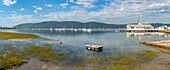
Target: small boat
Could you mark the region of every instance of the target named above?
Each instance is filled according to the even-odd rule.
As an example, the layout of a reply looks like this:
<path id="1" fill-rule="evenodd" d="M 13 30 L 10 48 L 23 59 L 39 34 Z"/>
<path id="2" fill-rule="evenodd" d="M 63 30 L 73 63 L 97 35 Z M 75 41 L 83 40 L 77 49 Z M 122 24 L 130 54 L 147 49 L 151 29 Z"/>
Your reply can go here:
<path id="1" fill-rule="evenodd" d="M 86 46 L 86 49 L 97 50 L 102 49 L 104 47 L 101 45 L 96 45 L 92 44 L 88 44 L 84 46 Z"/>
<path id="2" fill-rule="evenodd" d="M 86 32 L 87 30 L 88 29 L 82 28 L 82 31 Z"/>
<path id="3" fill-rule="evenodd" d="M 87 32 L 92 32 L 92 29 L 87 29 Z"/>
<path id="4" fill-rule="evenodd" d="M 77 31 L 79 29 L 74 29 L 74 31 Z"/>

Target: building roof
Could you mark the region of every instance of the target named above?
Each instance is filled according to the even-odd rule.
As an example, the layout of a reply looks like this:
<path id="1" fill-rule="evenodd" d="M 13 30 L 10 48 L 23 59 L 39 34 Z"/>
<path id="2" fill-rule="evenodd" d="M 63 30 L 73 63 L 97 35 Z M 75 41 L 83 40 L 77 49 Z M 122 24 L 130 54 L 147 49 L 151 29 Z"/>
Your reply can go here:
<path id="1" fill-rule="evenodd" d="M 169 26 L 163 25 L 160 27 L 167 27 Z"/>
<path id="2" fill-rule="evenodd" d="M 128 25 L 126 26 L 133 27 L 154 27 L 151 25 Z"/>

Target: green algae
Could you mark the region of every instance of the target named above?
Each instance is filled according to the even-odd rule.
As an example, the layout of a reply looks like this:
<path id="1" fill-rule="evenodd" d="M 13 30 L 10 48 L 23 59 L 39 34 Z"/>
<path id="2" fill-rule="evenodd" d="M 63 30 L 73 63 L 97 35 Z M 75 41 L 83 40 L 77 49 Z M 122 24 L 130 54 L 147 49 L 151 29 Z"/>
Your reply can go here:
<path id="1" fill-rule="evenodd" d="M 39 36 L 31 34 L 26 34 L 18 33 L 4 32 L 0 32 L 0 39 L 2 40 L 6 39 L 4 40 L 11 39 L 31 39 L 29 38 L 34 39 L 38 39 L 39 37 Z"/>
<path id="2" fill-rule="evenodd" d="M 152 51 L 148 50 L 150 51 L 146 51 L 139 53 L 124 54 L 114 55 L 110 55 L 103 57 L 94 56 L 94 57 L 84 59 L 84 62 L 81 63 L 85 63 L 85 66 L 92 65 L 94 66 L 92 66 L 94 70 L 100 70 L 98 69 L 103 70 L 103 69 L 116 70 L 132 70 L 136 69 L 141 65 L 139 64 L 144 63 L 151 60 L 159 55 L 161 53 Z"/>

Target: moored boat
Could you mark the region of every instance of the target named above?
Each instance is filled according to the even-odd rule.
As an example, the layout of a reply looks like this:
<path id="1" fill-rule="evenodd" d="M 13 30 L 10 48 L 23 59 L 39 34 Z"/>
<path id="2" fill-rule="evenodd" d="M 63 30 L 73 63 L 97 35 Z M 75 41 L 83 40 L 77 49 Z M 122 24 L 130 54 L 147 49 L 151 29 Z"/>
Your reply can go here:
<path id="1" fill-rule="evenodd" d="M 89 44 L 85 45 L 87 49 L 98 50 L 98 49 L 102 49 L 104 47 L 101 45 L 96 45 L 92 44 Z"/>

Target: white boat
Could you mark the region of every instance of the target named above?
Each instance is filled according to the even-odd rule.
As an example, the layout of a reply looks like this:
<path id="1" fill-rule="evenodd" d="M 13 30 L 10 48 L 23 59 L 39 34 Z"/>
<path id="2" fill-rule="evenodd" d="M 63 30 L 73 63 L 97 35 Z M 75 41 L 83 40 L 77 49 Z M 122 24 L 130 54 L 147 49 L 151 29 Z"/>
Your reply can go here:
<path id="1" fill-rule="evenodd" d="M 71 28 L 69 29 L 67 29 L 73 31 L 75 29 Z"/>
<path id="2" fill-rule="evenodd" d="M 87 32 L 92 32 L 91 25 L 89 23 L 89 29 L 87 29 Z"/>
<path id="3" fill-rule="evenodd" d="M 77 29 L 74 29 L 74 31 L 77 31 Z"/>
<path id="4" fill-rule="evenodd" d="M 97 50 L 98 49 L 102 49 L 104 47 L 101 45 L 96 45 L 92 44 L 89 44 L 85 45 L 87 49 Z"/>
<path id="5" fill-rule="evenodd" d="M 55 28 L 56 31 L 60 29 L 59 28 Z"/>
<path id="6" fill-rule="evenodd" d="M 48 29 L 52 31 L 54 29 L 50 28 Z"/>
<path id="7" fill-rule="evenodd" d="M 60 28 L 57 30 L 61 31 L 66 29 L 65 28 Z"/>
<path id="8" fill-rule="evenodd" d="M 92 29 L 87 29 L 87 32 L 92 32 Z"/>
<path id="9" fill-rule="evenodd" d="M 87 30 L 88 29 L 82 28 L 82 31 L 86 32 Z"/>

